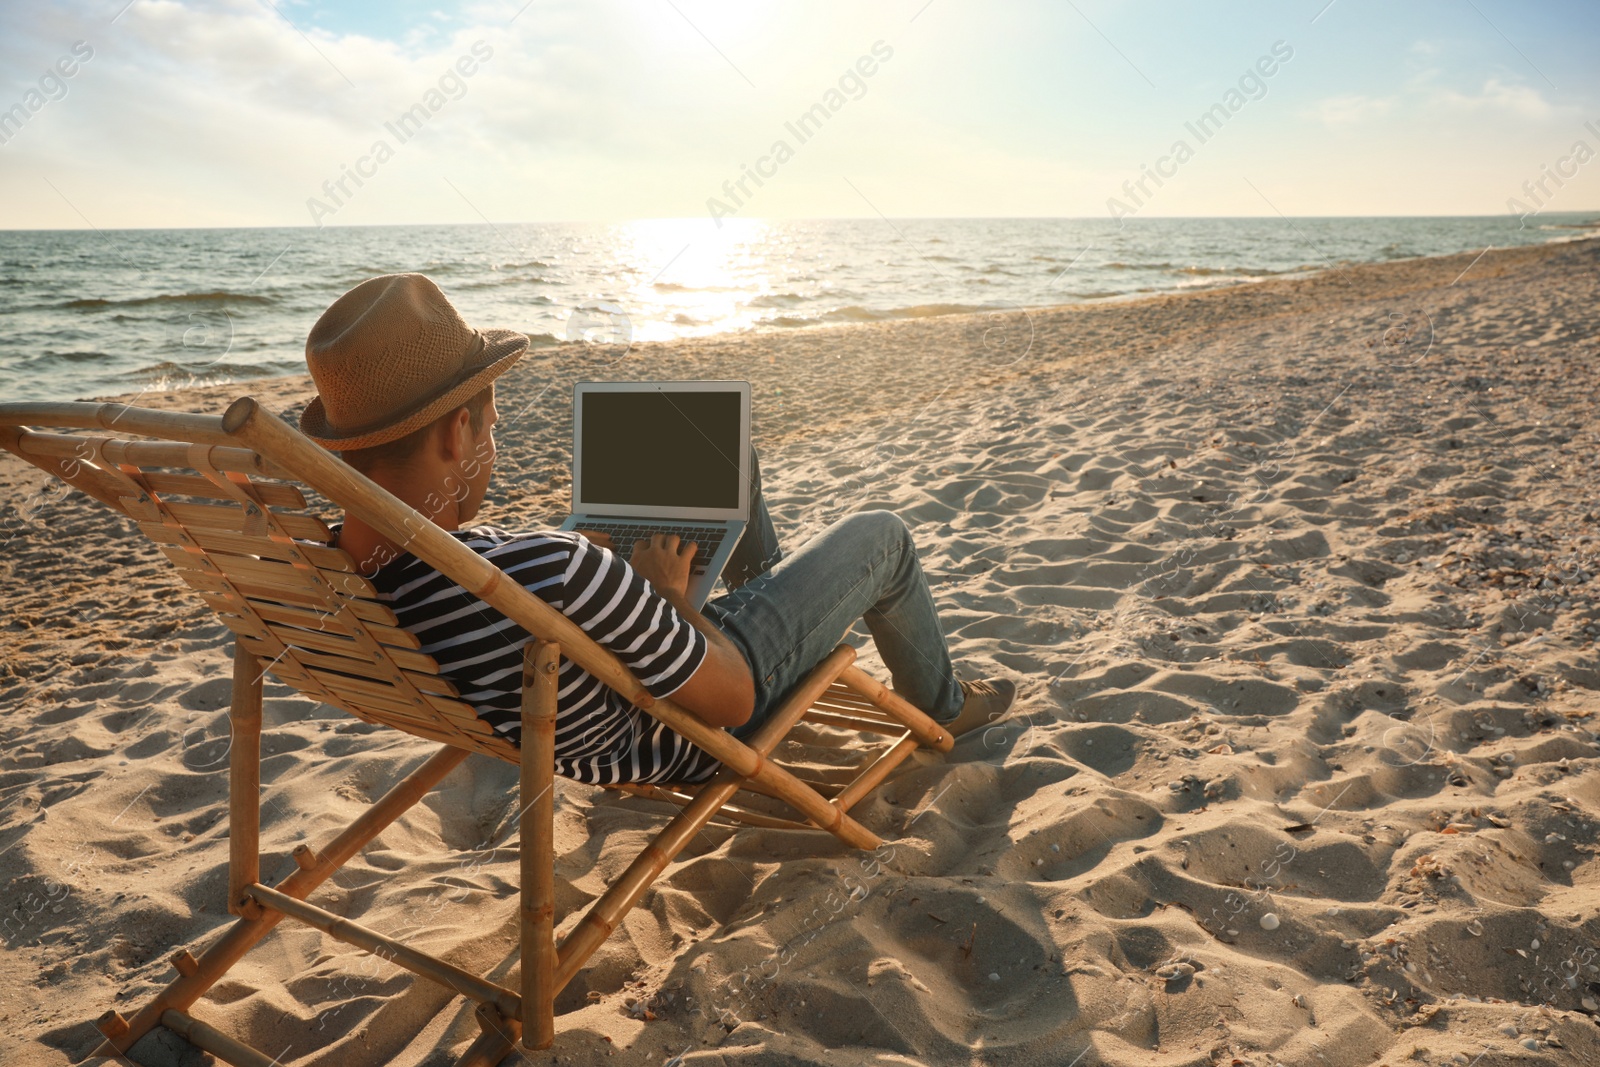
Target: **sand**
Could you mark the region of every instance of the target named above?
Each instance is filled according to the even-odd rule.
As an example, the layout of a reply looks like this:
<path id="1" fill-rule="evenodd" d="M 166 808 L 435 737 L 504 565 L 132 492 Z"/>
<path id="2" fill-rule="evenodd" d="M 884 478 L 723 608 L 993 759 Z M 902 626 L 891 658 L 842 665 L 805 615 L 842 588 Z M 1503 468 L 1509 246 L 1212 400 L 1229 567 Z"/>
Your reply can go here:
<path id="1" fill-rule="evenodd" d="M 564 513 L 570 382 L 577 378 L 740 377 L 755 383 L 757 439 L 780 532 L 795 545 L 852 510 L 890 507 L 912 524 L 962 672 L 1015 677 L 1021 696 L 1005 727 L 964 737 L 950 756 L 919 754 L 856 812 L 890 843 L 878 855 L 854 853 L 823 834 L 708 827 L 561 997 L 556 1047 L 530 1063 L 1267 1065 L 1600 1064 L 1600 925 L 1597 548 L 1600 243 L 1577 243 L 1355 267 L 1209 292 L 1024 313 L 890 323 L 608 350 L 565 347 L 530 357 L 501 389 L 501 467 L 483 519 L 510 528 L 539 526 Z M 77 1063 L 97 1044 L 90 1021 L 110 1006 L 129 1014 L 172 975 L 166 957 L 225 928 L 228 636 L 129 527 L 80 494 L 38 497 L 43 473 L 0 455 L 0 488 L 31 512 L 0 561 L 4 638 L 0 700 L 0 1062 Z M 475 756 L 312 899 L 505 982 L 515 973 L 516 769 Z M 288 1064 L 447 1064 L 476 1033 L 470 1012 L 402 969 L 287 922 L 195 1010 Z M 271 683 L 263 748 L 265 882 L 284 877 L 296 842 L 322 843 L 433 746 L 361 723 Z M 563 910 L 592 899 L 663 820 L 663 807 L 564 782 L 558 800 L 557 882 Z M 311 395 L 303 378 L 149 394 L 140 403 L 213 412 L 246 391 L 292 413 Z M 845 736 L 815 728 L 789 756 L 822 775 L 839 773 Z M 150 1065 L 202 1062 L 163 1030 L 135 1050 Z"/>

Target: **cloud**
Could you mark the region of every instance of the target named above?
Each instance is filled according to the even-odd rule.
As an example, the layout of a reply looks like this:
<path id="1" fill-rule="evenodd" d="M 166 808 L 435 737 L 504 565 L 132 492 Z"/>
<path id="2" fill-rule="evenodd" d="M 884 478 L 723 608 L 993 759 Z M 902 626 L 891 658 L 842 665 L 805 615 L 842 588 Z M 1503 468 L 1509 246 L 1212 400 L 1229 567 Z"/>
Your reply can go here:
<path id="1" fill-rule="evenodd" d="M 1367 122 L 1387 115 L 1395 108 L 1397 101 L 1394 97 L 1372 97 L 1355 94 L 1347 94 L 1322 99 L 1312 109 L 1311 116 L 1327 125 L 1338 126 Z"/>
<path id="2" fill-rule="evenodd" d="M 1481 91 L 1477 94 L 1463 93 L 1448 89 L 1435 89 L 1431 101 L 1448 108 L 1469 113 L 1496 112 L 1532 119 L 1552 118 L 1557 109 L 1535 89 L 1524 85 L 1507 84 L 1494 76 L 1486 80 Z"/>
<path id="3" fill-rule="evenodd" d="M 1543 121 L 1555 117 L 1561 108 L 1548 101 L 1534 88 L 1489 77 L 1477 92 L 1446 88 L 1433 83 L 1430 72 L 1424 76 L 1413 78 L 1400 93 L 1388 96 L 1372 96 L 1360 94 L 1342 94 L 1324 98 L 1302 112 L 1303 116 L 1328 126 L 1349 126 L 1376 121 L 1399 112 L 1408 112 L 1407 121 L 1424 121 L 1416 114 L 1419 109 L 1458 115 Z"/>

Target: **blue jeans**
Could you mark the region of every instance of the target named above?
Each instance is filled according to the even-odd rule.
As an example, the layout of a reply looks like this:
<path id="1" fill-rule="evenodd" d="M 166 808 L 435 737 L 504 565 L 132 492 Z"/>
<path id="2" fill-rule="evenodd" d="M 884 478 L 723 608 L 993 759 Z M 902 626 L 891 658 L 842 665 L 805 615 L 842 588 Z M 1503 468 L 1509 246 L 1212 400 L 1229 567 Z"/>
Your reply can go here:
<path id="1" fill-rule="evenodd" d="M 784 556 L 760 490 L 759 470 L 752 450 L 751 512 L 747 530 L 721 574 L 730 591 L 707 602 L 702 613 L 742 649 L 754 676 L 756 699 L 750 722 L 730 731 L 740 739 L 754 732 L 859 619 L 864 619 L 899 695 L 938 721 L 949 722 L 959 713 L 964 698 L 955 677 L 943 631 L 908 528 L 896 514 L 886 511 L 864 511 L 842 518 L 792 555 Z"/>

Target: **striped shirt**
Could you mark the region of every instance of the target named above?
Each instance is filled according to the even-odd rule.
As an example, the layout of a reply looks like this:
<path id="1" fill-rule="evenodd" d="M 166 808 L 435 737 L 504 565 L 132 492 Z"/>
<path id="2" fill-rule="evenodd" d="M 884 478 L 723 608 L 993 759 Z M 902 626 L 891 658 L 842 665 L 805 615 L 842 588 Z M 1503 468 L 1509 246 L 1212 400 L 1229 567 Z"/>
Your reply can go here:
<path id="1" fill-rule="evenodd" d="M 615 654 L 656 698 L 668 697 L 689 679 L 708 653 L 707 639 L 623 559 L 573 532 L 552 531 L 514 535 L 487 525 L 452 531 L 452 535 L 576 623 L 598 643 Z M 385 564 L 369 578 L 402 627 L 421 640 L 420 651 L 437 659 L 441 673 L 494 729 L 519 745 L 523 651 L 530 633 L 409 552 Z M 555 773 L 582 783 L 701 782 L 718 767 L 716 760 L 564 657 L 559 670 Z"/>

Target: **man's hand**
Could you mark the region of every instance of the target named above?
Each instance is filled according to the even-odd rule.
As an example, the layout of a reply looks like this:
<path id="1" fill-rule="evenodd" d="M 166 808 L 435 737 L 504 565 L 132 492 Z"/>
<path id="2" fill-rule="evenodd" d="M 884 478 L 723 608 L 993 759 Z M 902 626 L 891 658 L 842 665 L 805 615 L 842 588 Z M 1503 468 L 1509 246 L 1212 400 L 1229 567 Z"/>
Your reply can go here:
<path id="1" fill-rule="evenodd" d="M 755 699 L 754 678 L 742 651 L 688 602 L 686 594 L 687 581 L 697 547 L 695 542 L 680 542 L 677 535 L 656 534 L 648 541 L 635 541 L 630 565 L 656 589 L 679 613 L 707 638 L 707 655 L 693 675 L 674 694 L 674 699 L 710 725 L 730 728 L 745 724 L 752 713 Z M 576 530 L 595 545 L 614 550 L 614 542 L 610 535 L 596 531 Z"/>
<path id="2" fill-rule="evenodd" d="M 691 541 L 680 541 L 678 535 L 655 533 L 648 539 L 635 541 L 629 564 L 662 594 L 672 593 L 680 597 L 685 597 L 690 570 L 698 545 Z"/>

